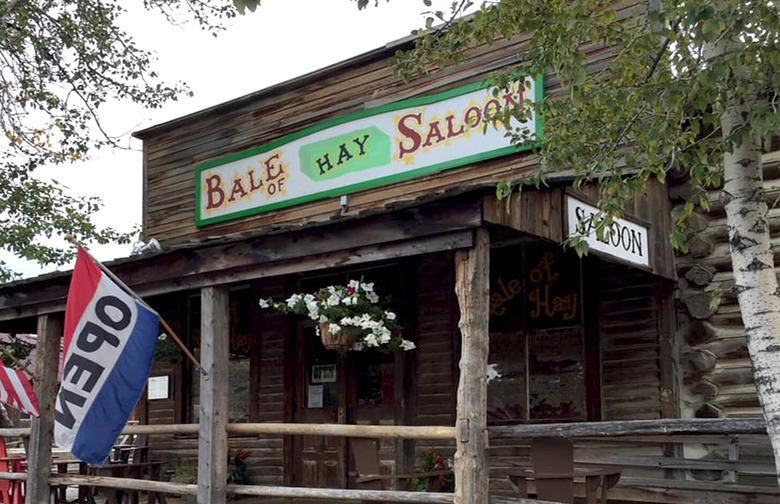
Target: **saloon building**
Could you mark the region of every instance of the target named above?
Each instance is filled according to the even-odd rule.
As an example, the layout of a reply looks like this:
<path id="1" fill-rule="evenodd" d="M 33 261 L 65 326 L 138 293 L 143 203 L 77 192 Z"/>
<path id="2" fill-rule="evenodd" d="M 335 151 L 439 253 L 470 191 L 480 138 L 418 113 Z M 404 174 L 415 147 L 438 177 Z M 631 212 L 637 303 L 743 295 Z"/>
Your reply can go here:
<path id="1" fill-rule="evenodd" d="M 533 148 L 518 150 L 509 144 L 501 129 L 482 129 L 482 119 L 501 106 L 528 103 L 561 91 L 554 74 L 525 79 L 510 91 L 494 94 L 487 81 L 492 70 L 515 63 L 523 37 L 468 51 L 461 63 L 406 82 L 394 77 L 391 56 L 414 42 L 402 40 L 304 76 L 136 133 L 143 142 L 143 229 L 163 250 L 108 263 L 113 272 L 161 314 L 202 362 L 209 381 L 167 341 L 161 342 L 147 390 L 136 411 L 142 425 L 201 424 L 200 433 L 157 433 L 150 436 L 150 458 L 166 462 L 164 474 L 173 479 L 228 445 L 232 454 L 242 449 L 248 485 L 342 489 L 361 488 L 351 436 L 246 433 L 224 428 L 226 424 L 276 424 L 396 426 L 442 426 L 488 438 L 482 446 L 490 495 L 516 495 L 507 475 L 515 467 L 529 465 L 529 439 L 507 427 L 559 424 L 651 420 L 760 417 L 736 301 L 728 293 L 718 309 L 709 307 L 707 291 L 731 282 L 723 213 L 715 203 L 711 214 L 695 216 L 688 230 L 690 254 L 675 254 L 668 241 L 674 209 L 690 196 L 685 182 L 649 183 L 644 195 L 631 203 L 606 244 L 591 238 L 591 252 L 583 259 L 560 245 L 595 209 L 598 186 L 572 187 L 568 173 L 550 176 L 548 186 L 498 201 L 495 185 L 533 171 L 538 161 Z M 621 502 L 777 502 L 777 485 L 767 436 L 741 431 L 737 425 L 712 434 L 615 436 L 613 431 L 574 437 L 574 460 L 577 467 L 610 467 L 621 474 L 608 496 Z M 260 309 L 259 298 L 278 299 L 355 279 L 369 281 L 397 315 L 405 337 L 417 345 L 410 352 L 330 351 L 323 346 L 310 320 Z M 0 286 L 0 332 L 36 332 L 62 317 L 70 273 L 56 273 Z M 426 453 L 451 458 L 460 444 L 454 435 L 445 440 L 379 436 L 378 464 L 381 474 L 421 472 Z M 610 56 L 610 49 L 593 43 L 582 48 L 595 68 Z M 764 155 L 767 179 L 778 176 L 777 152 Z M 534 117 L 518 125 L 543 136 L 545 127 Z M 486 399 L 469 404 L 469 396 L 486 381 Z M 404 488 L 404 482 L 391 480 L 384 488 Z M 575 495 L 586 492 L 575 480 Z"/>

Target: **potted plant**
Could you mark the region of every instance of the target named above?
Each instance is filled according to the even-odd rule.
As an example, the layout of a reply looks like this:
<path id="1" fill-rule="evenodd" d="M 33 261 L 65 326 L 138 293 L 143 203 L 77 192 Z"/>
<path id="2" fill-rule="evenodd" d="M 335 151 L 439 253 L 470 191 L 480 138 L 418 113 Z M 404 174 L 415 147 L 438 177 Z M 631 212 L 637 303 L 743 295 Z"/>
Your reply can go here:
<path id="1" fill-rule="evenodd" d="M 414 343 L 403 338 L 394 312 L 386 310 L 380 305 L 378 296 L 374 291 L 374 284 L 353 280 L 346 285 L 337 285 L 325 287 L 314 293 L 302 294 L 296 293 L 283 302 L 277 302 L 271 299 L 261 299 L 259 303 L 262 308 L 271 308 L 281 312 L 307 316 L 318 323 L 316 330 L 326 348 L 338 351 L 374 349 L 389 351 L 400 349 L 409 350 L 416 348 Z"/>

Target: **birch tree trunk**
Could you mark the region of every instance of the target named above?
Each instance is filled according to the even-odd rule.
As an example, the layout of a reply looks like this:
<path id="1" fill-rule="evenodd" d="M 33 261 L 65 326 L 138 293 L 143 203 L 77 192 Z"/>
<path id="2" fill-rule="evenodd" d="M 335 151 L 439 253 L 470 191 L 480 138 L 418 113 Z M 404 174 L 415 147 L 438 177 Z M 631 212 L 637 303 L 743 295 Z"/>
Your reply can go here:
<path id="1" fill-rule="evenodd" d="M 770 239 L 770 231 L 767 215 L 768 210 L 763 191 L 763 177 L 760 152 L 753 137 L 749 136 L 739 144 L 724 152 L 724 182 L 721 197 L 726 213 L 734 279 L 756 386 L 774 453 L 776 468 L 780 468 L 780 362 L 780 298 Z M 748 105 L 735 105 L 732 101 L 720 119 L 725 142 L 737 128 L 746 128 Z M 780 483 L 780 470 L 777 474 Z"/>

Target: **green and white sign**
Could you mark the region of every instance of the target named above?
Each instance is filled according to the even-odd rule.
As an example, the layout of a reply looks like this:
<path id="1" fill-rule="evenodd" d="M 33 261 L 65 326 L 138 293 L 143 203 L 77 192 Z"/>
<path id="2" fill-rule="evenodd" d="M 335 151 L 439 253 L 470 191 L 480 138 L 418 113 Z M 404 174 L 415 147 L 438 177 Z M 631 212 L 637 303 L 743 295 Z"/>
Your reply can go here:
<path id="1" fill-rule="evenodd" d="M 544 88 L 539 77 L 520 82 L 509 92 L 495 92 L 493 87 L 476 84 L 431 96 L 403 101 L 350 115 L 308 128 L 261 147 L 196 166 L 196 225 L 201 226 L 361 190 L 505 155 L 515 152 L 503 126 L 484 128 L 483 118 L 490 117 L 501 107 L 520 105 L 540 100 Z M 521 123 L 513 118 L 511 127 L 521 127 L 541 137 L 541 125 L 535 116 Z"/>

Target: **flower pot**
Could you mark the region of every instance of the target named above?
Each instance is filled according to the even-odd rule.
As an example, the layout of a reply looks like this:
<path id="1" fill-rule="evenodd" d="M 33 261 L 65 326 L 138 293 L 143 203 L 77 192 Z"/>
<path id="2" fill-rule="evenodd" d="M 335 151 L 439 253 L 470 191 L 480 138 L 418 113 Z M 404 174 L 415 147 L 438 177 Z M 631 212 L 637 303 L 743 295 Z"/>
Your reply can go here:
<path id="1" fill-rule="evenodd" d="M 336 351 L 340 353 L 344 353 L 352 348 L 356 340 L 356 329 L 351 327 L 342 327 L 340 331 L 336 333 L 332 333 L 330 330 L 330 323 L 327 322 L 323 323 L 319 323 L 320 335 L 323 345 L 329 350 Z"/>

